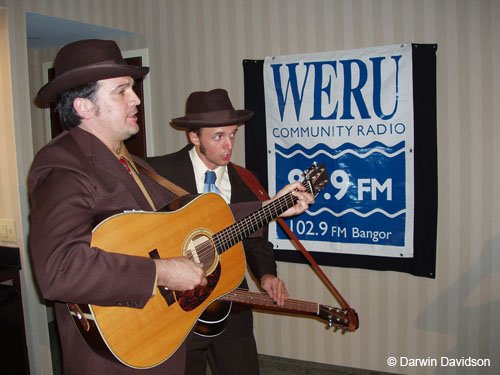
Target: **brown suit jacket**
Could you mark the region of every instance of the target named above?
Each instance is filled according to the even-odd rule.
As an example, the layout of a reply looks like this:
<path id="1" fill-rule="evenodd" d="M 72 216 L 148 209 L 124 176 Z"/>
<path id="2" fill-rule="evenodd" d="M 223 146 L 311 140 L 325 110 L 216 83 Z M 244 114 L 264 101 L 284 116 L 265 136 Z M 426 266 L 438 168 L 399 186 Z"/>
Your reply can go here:
<path id="1" fill-rule="evenodd" d="M 94 136 L 77 127 L 58 136 L 40 151 L 33 162 L 28 181 L 31 207 L 30 220 L 29 248 L 34 271 L 42 297 L 54 301 L 56 316 L 61 342 L 64 374 L 130 374 L 134 373 L 151 374 L 182 374 L 184 370 L 185 349 L 183 344 L 165 363 L 148 370 L 135 370 L 97 355 L 84 341 L 68 313 L 66 302 L 112 306 L 124 305 L 142 308 L 151 296 L 155 279 L 155 265 L 152 259 L 105 252 L 90 246 L 93 226 L 98 220 L 119 212 L 132 209 L 152 210 L 136 183 L 112 152 Z M 146 176 L 140 175 L 141 179 L 157 207 L 163 207 L 173 198 L 172 194 Z M 242 216 L 258 207 L 246 205 L 247 212 L 237 213 Z M 134 156 L 134 162 L 148 167 L 146 163 Z"/>

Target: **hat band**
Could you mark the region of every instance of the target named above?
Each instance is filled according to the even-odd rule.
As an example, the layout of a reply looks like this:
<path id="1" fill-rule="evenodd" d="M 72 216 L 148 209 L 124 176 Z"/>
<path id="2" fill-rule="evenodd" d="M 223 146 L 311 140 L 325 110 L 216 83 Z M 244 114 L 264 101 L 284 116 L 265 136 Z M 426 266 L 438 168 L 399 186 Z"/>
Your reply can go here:
<path id="1" fill-rule="evenodd" d="M 232 118 L 232 116 L 231 116 L 234 112 L 234 110 L 220 110 L 216 111 L 208 112 L 192 113 L 188 113 L 185 117 L 189 120 L 204 121 L 215 121 L 228 120 Z"/>
<path id="2" fill-rule="evenodd" d="M 94 65 L 98 66 L 100 65 L 115 64 L 126 64 L 126 62 L 122 59 L 111 59 L 109 60 L 105 60 L 97 62 L 90 65 Z"/>
<path id="3" fill-rule="evenodd" d="M 56 71 L 56 77 L 65 74 L 69 72 L 75 72 L 83 70 L 86 70 L 108 66 L 125 65 L 127 65 L 125 61 L 123 60 L 106 60 L 82 66 L 67 70 L 66 69 L 62 72 L 60 72 Z"/>

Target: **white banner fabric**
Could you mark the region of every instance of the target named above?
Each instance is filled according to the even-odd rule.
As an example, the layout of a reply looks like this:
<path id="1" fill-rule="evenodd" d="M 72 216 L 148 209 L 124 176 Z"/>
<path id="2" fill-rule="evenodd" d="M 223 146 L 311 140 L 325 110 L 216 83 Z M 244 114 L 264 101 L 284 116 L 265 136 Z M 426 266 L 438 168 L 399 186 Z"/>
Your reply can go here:
<path id="1" fill-rule="evenodd" d="M 351 50 L 297 55 L 266 57 L 264 64 L 265 107 L 266 111 L 269 185 L 271 195 L 288 183 L 302 179 L 302 172 L 314 162 L 325 164 L 331 182 L 316 198 L 316 202 L 304 214 L 285 221 L 309 251 L 395 257 L 413 257 L 413 213 L 414 209 L 413 130 L 412 45 L 406 44 Z M 282 229 L 273 224 L 270 228 L 269 237 L 277 249 L 291 250 L 292 246 Z"/>

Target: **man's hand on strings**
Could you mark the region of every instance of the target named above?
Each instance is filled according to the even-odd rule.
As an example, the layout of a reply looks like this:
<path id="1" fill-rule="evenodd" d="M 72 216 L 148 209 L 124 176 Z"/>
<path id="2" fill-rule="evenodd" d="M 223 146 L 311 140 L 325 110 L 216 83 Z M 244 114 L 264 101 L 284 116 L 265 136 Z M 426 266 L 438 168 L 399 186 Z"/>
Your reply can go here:
<path id="1" fill-rule="evenodd" d="M 281 217 L 288 217 L 298 215 L 304 212 L 310 205 L 314 203 L 314 196 L 310 193 L 306 192 L 305 187 L 299 182 L 295 182 L 285 186 L 272 198 L 270 200 L 264 201 L 263 206 L 264 206 L 272 202 L 290 192 L 297 198 L 295 205 L 279 216 Z"/>
<path id="2" fill-rule="evenodd" d="M 280 307 L 284 307 L 284 302 L 288 299 L 289 295 L 285 286 L 284 281 L 280 279 L 276 276 L 271 274 L 265 274 L 261 279 L 261 286 L 276 303 Z"/>
<path id="3" fill-rule="evenodd" d="M 157 270 L 157 284 L 160 286 L 164 286 L 172 290 L 181 291 L 191 290 L 198 286 L 205 286 L 207 283 L 206 275 L 201 264 L 197 263 L 183 256 L 166 259 L 155 259 Z"/>

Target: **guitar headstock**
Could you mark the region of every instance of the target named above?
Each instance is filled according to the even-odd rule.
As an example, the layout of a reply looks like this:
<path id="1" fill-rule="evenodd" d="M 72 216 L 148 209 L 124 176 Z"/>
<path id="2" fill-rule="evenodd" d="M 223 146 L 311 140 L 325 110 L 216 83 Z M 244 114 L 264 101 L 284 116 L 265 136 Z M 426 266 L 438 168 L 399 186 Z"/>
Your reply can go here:
<path id="1" fill-rule="evenodd" d="M 308 169 L 304 171 L 305 178 L 303 183 L 306 187 L 310 193 L 311 193 L 315 196 L 328 184 L 329 178 L 324 164 L 318 165 L 315 161 Z"/>
<path id="2" fill-rule="evenodd" d="M 357 329 L 359 326 L 358 316 L 355 310 L 351 309 L 344 309 L 323 305 L 319 305 L 319 311 L 318 316 L 326 321 L 329 327 L 333 327 L 337 330 L 342 328 L 343 332 L 351 332 Z"/>

